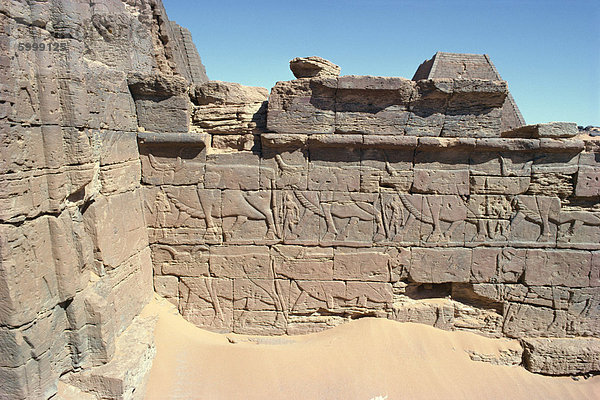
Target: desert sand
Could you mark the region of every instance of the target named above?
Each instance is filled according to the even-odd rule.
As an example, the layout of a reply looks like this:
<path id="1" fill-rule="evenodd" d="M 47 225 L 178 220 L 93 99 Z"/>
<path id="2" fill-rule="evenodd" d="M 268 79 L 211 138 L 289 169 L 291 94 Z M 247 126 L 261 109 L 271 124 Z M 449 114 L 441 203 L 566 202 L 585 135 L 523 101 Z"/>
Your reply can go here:
<path id="1" fill-rule="evenodd" d="M 155 332 L 157 352 L 147 386 L 146 399 L 418 399 L 600 399 L 600 376 L 576 381 L 569 377 L 550 377 L 533 374 L 518 365 L 506 366 L 471 360 L 468 351 L 494 356 L 517 346 L 516 342 L 503 339 L 492 339 L 466 332 L 448 332 L 424 325 L 373 318 L 359 319 L 323 332 L 299 336 L 267 337 L 215 333 L 203 330 L 186 321 L 164 300 L 156 300 L 143 311 L 147 314 L 157 313 L 159 317 Z"/>

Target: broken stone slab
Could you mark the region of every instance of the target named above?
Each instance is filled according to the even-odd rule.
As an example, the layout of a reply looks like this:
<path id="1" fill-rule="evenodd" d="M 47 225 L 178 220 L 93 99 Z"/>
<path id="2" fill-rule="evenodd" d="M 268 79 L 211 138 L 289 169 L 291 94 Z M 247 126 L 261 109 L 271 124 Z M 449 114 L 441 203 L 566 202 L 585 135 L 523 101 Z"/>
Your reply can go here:
<path id="1" fill-rule="evenodd" d="M 540 138 L 540 149 L 547 151 L 558 151 L 556 152 L 565 151 L 583 151 L 585 148 L 585 142 L 582 140 L 573 139 L 565 138 Z"/>
<path id="2" fill-rule="evenodd" d="M 311 56 L 309 57 L 299 57 L 295 58 L 290 61 L 290 68 L 296 78 L 310 78 L 320 76 L 329 76 L 334 77 L 339 76 L 341 70 L 340 67 L 327 60 L 317 56 Z"/>
<path id="3" fill-rule="evenodd" d="M 269 93 L 267 89 L 262 87 L 257 87 L 245 86 L 237 83 L 218 81 L 210 81 L 201 85 L 193 87 L 191 96 L 193 101 L 198 105 L 219 104 L 234 104 L 261 103 L 267 100 Z"/>
<path id="4" fill-rule="evenodd" d="M 363 135 L 345 134 L 337 134 L 333 135 L 327 134 L 317 134 L 315 135 L 310 135 L 308 138 L 308 143 L 310 147 L 356 147 L 362 145 L 363 141 Z"/>
<path id="5" fill-rule="evenodd" d="M 154 131 L 188 132 L 190 127 L 190 103 L 189 98 L 185 95 L 156 98 L 142 97 L 135 100 L 138 119 L 138 125 L 145 130 Z"/>
<path id="6" fill-rule="evenodd" d="M 137 137 L 140 144 L 153 143 L 151 144 L 172 143 L 190 143 L 202 145 L 206 143 L 208 136 L 207 134 L 187 132 L 149 132 L 141 131 L 143 132 L 138 132 Z"/>
<path id="7" fill-rule="evenodd" d="M 538 139 L 505 138 L 483 138 L 476 141 L 476 149 L 497 149 L 513 151 L 532 151 L 540 149 L 540 140 Z"/>
<path id="8" fill-rule="evenodd" d="M 143 399 L 145 394 L 145 387 L 156 351 L 154 340 L 154 331 L 157 320 L 157 316 L 137 316 L 131 324 L 117 339 L 115 356 L 106 364 L 64 376 L 60 379 L 86 392 L 91 393 L 100 398 L 106 399 L 133 400 Z"/>
<path id="9" fill-rule="evenodd" d="M 528 370 L 532 372 L 550 375 L 561 375 L 595 373 L 600 372 L 600 339 L 596 338 L 524 338 L 523 343 L 525 352 L 523 357 L 525 366 Z"/>
<path id="10" fill-rule="evenodd" d="M 363 141 L 364 147 L 370 147 L 393 148 L 401 148 L 405 147 L 412 148 L 417 147 L 418 142 L 418 138 L 414 136 L 406 136 L 384 135 L 363 135 Z"/>
<path id="11" fill-rule="evenodd" d="M 501 136 L 509 138 L 568 138 L 573 137 L 579 134 L 579 131 L 576 123 L 566 122 L 551 122 L 547 123 L 543 123 L 531 125 L 527 125 L 508 131 L 502 132 Z"/>
<path id="12" fill-rule="evenodd" d="M 158 73 L 152 74 L 132 73 L 127 78 L 128 86 L 134 98 L 135 99 L 139 97 L 162 98 L 180 95 L 186 93 L 188 89 L 188 83 L 186 79 L 181 76 L 175 75 L 170 76 Z"/>
<path id="13" fill-rule="evenodd" d="M 304 78 L 291 81 L 283 81 L 277 82 L 271 91 L 268 104 L 267 119 L 267 130 L 283 133 L 311 134 L 316 133 L 333 133 L 335 129 L 335 93 L 337 85 L 337 79 L 328 77 L 318 77 L 316 78 Z"/>
<path id="14" fill-rule="evenodd" d="M 302 147 L 306 142 L 308 136 L 301 134 L 288 134 L 270 133 L 266 133 L 261 135 L 261 141 L 264 146 L 275 148 L 285 148 L 289 147 L 294 148 Z"/>

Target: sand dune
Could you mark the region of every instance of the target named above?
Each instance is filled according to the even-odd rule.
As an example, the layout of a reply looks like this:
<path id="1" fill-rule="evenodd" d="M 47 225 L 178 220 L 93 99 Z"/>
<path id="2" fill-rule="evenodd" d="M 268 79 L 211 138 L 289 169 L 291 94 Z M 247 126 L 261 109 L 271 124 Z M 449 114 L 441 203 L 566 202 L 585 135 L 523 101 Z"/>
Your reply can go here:
<path id="1" fill-rule="evenodd" d="M 468 351 L 497 356 L 518 346 L 514 341 L 490 339 L 466 332 L 447 332 L 423 325 L 372 318 L 359 319 L 324 332 L 296 337 L 261 337 L 230 334 L 222 335 L 201 330 L 184 320 L 162 301 L 153 303 L 144 312 L 160 314 L 156 330 L 157 353 L 147 387 L 146 399 L 371 399 L 375 398 L 388 399 L 600 399 L 600 376 L 578 382 L 568 377 L 547 377 L 530 373 L 518 365 L 506 366 L 471 360 Z"/>

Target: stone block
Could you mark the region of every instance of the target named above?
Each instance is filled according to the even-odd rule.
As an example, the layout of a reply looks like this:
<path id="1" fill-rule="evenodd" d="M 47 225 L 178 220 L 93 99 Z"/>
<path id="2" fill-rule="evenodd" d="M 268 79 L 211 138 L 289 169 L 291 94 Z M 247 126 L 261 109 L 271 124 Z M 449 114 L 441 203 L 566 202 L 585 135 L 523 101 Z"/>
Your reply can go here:
<path id="1" fill-rule="evenodd" d="M 600 286 L 600 251 L 595 251 L 593 252 L 592 253 L 591 268 L 590 277 L 590 286 L 595 287 L 596 287 Z"/>
<path id="2" fill-rule="evenodd" d="M 333 262 L 334 250 L 331 248 L 308 247 L 288 245 L 272 246 L 272 251 L 273 267 L 275 272 L 275 276 L 279 278 L 285 278 L 295 280 L 333 280 L 334 272 L 334 260 Z"/>
<path id="3" fill-rule="evenodd" d="M 593 372 L 600 370 L 600 339 L 594 338 L 538 338 L 527 338 L 523 340 L 525 355 L 524 353 L 525 367 L 531 372 L 549 375 L 557 375 L 582 374 Z"/>
<path id="4" fill-rule="evenodd" d="M 96 259 L 103 269 L 109 270 L 117 267 L 126 260 L 148 246 L 148 237 L 144 220 L 141 195 L 139 191 L 133 191 L 107 196 L 100 196 L 87 209 L 84 216 L 84 220 L 88 231 L 93 233 Z"/>
<path id="5" fill-rule="evenodd" d="M 410 114 L 405 131 L 406 135 L 417 136 L 440 136 L 444 122 L 449 99 L 451 95 L 453 83 L 451 79 L 434 79 L 430 80 L 421 80 L 416 83 L 417 94 L 411 99 L 409 108 Z"/>
<path id="6" fill-rule="evenodd" d="M 469 174 L 468 170 L 454 170 L 448 171 L 417 169 L 414 170 L 413 190 L 418 193 L 439 194 L 451 194 L 466 195 L 470 193 L 469 182 Z"/>
<path id="7" fill-rule="evenodd" d="M 166 298 L 173 299 L 179 299 L 179 280 L 177 276 L 165 275 L 154 275 L 154 291 L 158 294 Z"/>
<path id="8" fill-rule="evenodd" d="M 154 99 L 143 99 L 145 98 L 136 99 L 135 103 L 138 119 L 138 125 L 148 131 L 155 131 L 188 132 L 190 127 L 189 97 L 185 96 L 172 96 L 160 100 Z"/>
<path id="9" fill-rule="evenodd" d="M 227 189 L 250 190 L 259 190 L 259 178 L 260 174 L 259 165 L 260 160 L 259 157 L 249 152 L 241 152 L 243 153 L 219 154 L 210 154 L 207 158 L 205 181 L 205 187 L 208 189 Z"/>
<path id="10" fill-rule="evenodd" d="M 324 133 L 333 133 L 335 128 L 335 92 L 337 85 L 337 78 L 305 78 L 286 82 L 279 82 L 273 87 L 269 98 L 267 118 L 267 130 L 283 133 L 299 133 L 303 134 Z"/>
<path id="11" fill-rule="evenodd" d="M 499 194 L 512 195 L 523 194 L 529 189 L 531 180 L 529 177 L 508 177 L 486 176 L 471 176 L 470 181 L 470 190 L 472 193 L 483 194 Z"/>
<path id="12" fill-rule="evenodd" d="M 469 213 L 468 204 L 465 197 L 453 195 L 405 195 L 400 197 L 409 214 L 420 222 L 420 229 L 419 233 L 421 242 L 429 246 L 435 243 L 446 243 L 456 245 L 464 245 L 465 237 L 465 222 Z"/>
<path id="13" fill-rule="evenodd" d="M 547 307 L 534 306 L 529 304 L 514 303 L 510 302 L 506 305 L 504 317 L 503 331 L 504 335 L 515 338 L 534 337 L 560 337 L 566 335 L 567 313 L 563 310 L 557 310 Z"/>
<path id="14" fill-rule="evenodd" d="M 563 250 L 552 250 L 528 249 L 527 254 L 524 281 L 527 285 L 551 285 L 573 287 L 585 287 L 590 285 L 591 253 L 587 251 Z"/>
<path id="15" fill-rule="evenodd" d="M 202 328 L 220 332 L 230 332 L 233 328 L 233 281 L 229 279 L 201 277 L 181 277 L 179 285 L 179 291 L 180 295 L 179 310 L 180 314 L 189 321 Z"/>
<path id="16" fill-rule="evenodd" d="M 361 281 L 375 281 L 388 282 L 390 279 L 389 260 L 389 256 L 382 251 L 372 250 L 367 251 L 363 250 L 337 247 L 335 251 L 334 260 L 334 271 L 333 278 L 336 280 L 343 280 L 348 281 L 352 280 Z"/>
<path id="17" fill-rule="evenodd" d="M 346 295 L 346 283 L 339 281 L 303 281 L 300 280 L 292 282 L 290 293 L 290 304 L 292 313 L 297 312 L 303 313 L 306 312 L 314 312 L 320 309 L 331 310 L 335 310 L 345 303 Z"/>
<path id="18" fill-rule="evenodd" d="M 557 239 L 557 247 L 562 248 L 572 248 L 593 250 L 600 249 L 600 229 L 597 228 L 600 226 L 600 213 L 596 211 L 578 210 L 569 209 L 569 210 L 562 209 L 556 221 L 558 226 Z"/>
<path id="19" fill-rule="evenodd" d="M 299 57 L 295 58 L 290 61 L 290 68 L 296 78 L 308 78 L 324 76 L 328 76 L 335 77 L 339 75 L 340 71 L 340 67 L 325 59 L 315 56 L 309 57 Z"/>
<path id="20" fill-rule="evenodd" d="M 409 102 L 415 91 L 413 82 L 407 79 L 401 78 L 375 77 L 369 76 L 343 76 L 338 79 L 338 88 L 336 92 L 335 133 L 392 134 L 403 134 L 410 114 L 408 110 Z"/>
<path id="21" fill-rule="evenodd" d="M 384 236 L 384 227 L 375 206 L 377 194 L 365 193 L 321 192 L 320 201 L 324 222 L 320 225 L 321 237 L 320 244 L 324 246 L 334 244 L 360 246 L 382 240 Z"/>
<path id="22" fill-rule="evenodd" d="M 236 278 L 234 281 L 234 292 L 233 290 L 234 302 L 234 310 L 265 311 L 275 311 L 286 312 L 289 308 L 290 280 L 268 279 L 252 279 Z"/>
<path id="23" fill-rule="evenodd" d="M 471 250 L 467 249 L 453 248 L 448 249 L 420 248 L 412 248 L 411 266 L 409 274 L 412 280 L 417 282 L 424 283 L 463 282 L 468 282 L 470 277 L 471 255 Z"/>
<path id="24" fill-rule="evenodd" d="M 263 148 L 260 164 L 260 187 L 263 189 L 275 188 L 280 189 L 285 189 L 306 190 L 308 185 L 308 154 L 301 149 L 281 149 Z"/>
<path id="25" fill-rule="evenodd" d="M 287 335 L 301 335 L 318 332 L 343 324 L 348 320 L 340 316 L 316 315 L 305 316 L 301 315 L 297 316 L 291 315 L 288 317 L 287 330 Z"/>
<path id="26" fill-rule="evenodd" d="M 429 299 L 427 300 L 395 302 L 389 318 L 399 322 L 410 322 L 423 324 L 446 330 L 452 330 L 454 319 L 454 307 L 450 301 L 445 299 Z"/>
<path id="27" fill-rule="evenodd" d="M 139 156 L 136 132 L 110 131 L 112 130 L 90 130 L 93 142 L 98 144 L 100 153 L 99 160 L 101 166 L 109 165 L 127 161 L 138 160 Z"/>
<path id="28" fill-rule="evenodd" d="M 211 220 L 216 228 L 221 226 L 220 213 L 220 191 L 208 190 L 201 190 L 194 186 L 143 186 L 144 206 L 144 215 L 147 227 L 156 229 L 149 230 L 151 243 L 182 244 L 183 234 L 178 238 L 175 233 L 183 233 L 184 228 L 195 228 L 195 243 L 201 243 L 214 239 L 214 235 L 207 229 L 207 220 L 204 210 L 206 205 L 211 208 L 205 210 L 211 214 Z"/>
<path id="29" fill-rule="evenodd" d="M 501 283 L 515 283 L 519 281 L 525 269 L 527 258 L 527 249 L 501 248 L 488 248 L 480 247 L 473 249 L 471 271 L 471 281 L 477 283 L 484 283 L 488 282 Z"/>
<path id="30" fill-rule="evenodd" d="M 138 317 L 124 333 L 117 339 L 115 357 L 104 365 L 74 373 L 64 376 L 62 379 L 86 392 L 112 399 L 143 399 L 145 392 L 145 388 L 156 352 L 154 341 L 154 330 L 156 323 L 156 319 L 151 317 Z"/>
<path id="31" fill-rule="evenodd" d="M 249 191 L 231 190 L 226 190 L 222 192 L 221 212 L 223 223 L 222 229 L 226 243 L 235 244 L 264 244 L 277 241 L 281 234 L 279 226 L 275 225 L 275 212 L 272 201 L 274 193 L 270 190 Z"/>
<path id="32" fill-rule="evenodd" d="M 360 190 L 360 151 L 356 149 L 335 149 L 319 148 L 310 150 L 310 161 L 308 179 L 308 190 L 355 192 Z"/>
<path id="33" fill-rule="evenodd" d="M 271 268 L 269 249 L 267 246 L 221 246 L 210 248 L 210 271 L 212 276 L 227 278 L 273 278 L 273 272 Z"/>
<path id="34" fill-rule="evenodd" d="M 140 313 L 143 308 L 152 298 L 153 289 L 152 262 L 149 246 L 142 249 L 142 250 L 130 257 L 114 269 L 109 271 L 94 284 L 94 289 L 99 296 L 106 298 L 109 307 L 114 307 L 114 314 L 102 316 L 103 319 L 110 318 L 114 319 L 114 325 L 115 335 L 118 335 L 126 329 L 136 316 Z"/>
<path id="35" fill-rule="evenodd" d="M 184 143 L 180 145 L 163 143 L 162 145 L 156 144 L 145 144 L 140 147 L 140 158 L 142 166 L 142 182 L 151 185 L 173 185 L 196 184 L 204 182 L 206 152 L 203 143 L 195 144 L 188 144 Z"/>
<path id="36" fill-rule="evenodd" d="M 127 162 L 113 165 L 104 166 L 100 168 L 99 176 L 101 187 L 100 192 L 105 195 L 109 195 L 138 189 L 140 187 L 141 173 L 140 162 L 137 160 Z"/>
<path id="37" fill-rule="evenodd" d="M 189 276 L 197 277 L 209 275 L 209 253 L 207 247 L 200 245 L 176 245 L 155 244 L 151 245 L 153 265 L 155 270 L 155 274 L 162 275 Z"/>
<path id="38" fill-rule="evenodd" d="M 524 126 L 502 133 L 502 137 L 522 137 L 527 138 L 531 137 L 536 138 L 566 138 L 573 137 L 579 134 L 579 131 L 576 123 L 564 122 L 550 122 L 548 123 L 544 123 Z"/>
<path id="39" fill-rule="evenodd" d="M 530 177 L 534 157 L 532 153 L 506 152 L 494 152 L 481 150 L 472 152 L 469 159 L 469 167 L 471 175 L 482 176 L 525 177 Z"/>
<path id="40" fill-rule="evenodd" d="M 269 94 L 267 89 L 260 87 L 255 87 L 245 86 L 238 83 L 217 81 L 207 81 L 209 82 L 194 86 L 193 97 L 198 105 L 217 104 L 234 104 L 261 103 L 267 100 Z"/>
<path id="41" fill-rule="evenodd" d="M 561 209 L 561 203 L 558 197 L 545 196 L 541 195 L 536 196 L 522 195 L 516 195 L 511 202 L 513 213 L 510 225 L 510 242 L 516 245 L 518 244 L 537 243 L 545 247 L 550 246 L 554 246 L 556 242 L 557 226 L 549 221 L 557 219 Z"/>
<path id="42" fill-rule="evenodd" d="M 19 326 L 34 320 L 39 313 L 53 309 L 57 303 L 67 300 L 83 287 L 82 262 L 86 262 L 84 254 L 77 251 L 77 247 L 86 247 L 73 237 L 73 227 L 69 217 L 67 213 L 59 218 L 51 217 L 43 217 L 29 221 L 20 226 L 8 225 L 0 225 L 0 237 L 3 243 L 1 251 L 0 274 L 0 284 L 3 289 L 0 298 L 0 320 L 3 325 Z"/>
<path id="43" fill-rule="evenodd" d="M 344 306 L 348 307 L 373 308 L 381 310 L 390 308 L 393 301 L 393 292 L 391 283 L 377 282 L 370 282 L 348 281 L 346 285 L 346 290 Z"/>
<path id="44" fill-rule="evenodd" d="M 596 197 L 600 196 L 600 167 L 596 167 L 584 166 L 580 166 L 578 171 L 577 176 L 575 191 L 575 195 L 579 197 Z"/>
<path id="45" fill-rule="evenodd" d="M 257 335 L 282 335 L 286 333 L 287 323 L 283 313 L 274 311 L 257 311 L 235 310 L 234 313 L 234 323 L 233 332 L 240 334 Z"/>
<path id="46" fill-rule="evenodd" d="M 223 140 L 222 135 L 232 136 L 259 133 L 265 130 L 267 102 L 264 101 L 241 104 L 214 104 L 198 106 L 193 106 L 191 131 L 208 133 L 214 135 L 216 139 Z"/>

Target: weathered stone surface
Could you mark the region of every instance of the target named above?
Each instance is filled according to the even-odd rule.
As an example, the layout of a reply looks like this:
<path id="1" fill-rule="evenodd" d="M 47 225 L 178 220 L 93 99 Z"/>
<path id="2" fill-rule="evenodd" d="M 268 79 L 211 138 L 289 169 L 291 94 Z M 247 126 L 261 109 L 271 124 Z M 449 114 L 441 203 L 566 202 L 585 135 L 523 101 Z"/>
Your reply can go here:
<path id="1" fill-rule="evenodd" d="M 539 285 L 551 285 L 577 287 L 584 287 L 589 286 L 590 282 L 591 253 L 586 251 L 552 250 L 541 250 L 527 250 L 527 256 L 524 279 L 525 283 L 532 286 Z"/>
<path id="2" fill-rule="evenodd" d="M 339 280 L 378 281 L 387 282 L 390 280 L 388 262 L 389 256 L 382 252 L 374 251 L 367 251 L 352 249 L 336 248 L 334 256 L 334 279 Z"/>
<path id="3" fill-rule="evenodd" d="M 212 247 L 210 253 L 210 269 L 212 276 L 228 278 L 266 278 L 273 277 L 273 272 L 270 264 L 269 249 L 265 246 L 243 246 L 227 247 Z"/>
<path id="4" fill-rule="evenodd" d="M 233 283 L 231 279 L 200 277 L 182 277 L 179 282 L 179 291 L 180 295 L 179 310 L 182 316 L 199 326 L 216 331 L 231 331 L 233 328 Z"/>
<path id="5" fill-rule="evenodd" d="M 0 336 L 0 397 L 15 399 L 55 397 L 58 378 L 78 369 L 85 373 L 110 361 L 115 354 L 115 343 L 152 296 L 152 263 L 142 208 L 139 157 L 136 136 L 139 125 L 171 131 L 186 130 L 189 122 L 187 86 L 191 83 L 202 84 L 202 66 L 188 34 L 170 23 L 161 1 L 144 1 L 133 4 L 110 1 L 91 3 L 53 1 L 32 4 L 13 2 L 2 8 L 0 23 L 2 56 L 0 60 L 0 148 L 0 210 L 0 320 L 2 326 Z M 138 397 L 143 394 L 141 382 L 130 379 L 138 367 L 149 368 L 143 354 L 122 349 L 116 352 L 127 356 L 130 365 L 121 367 L 128 375 L 124 378 L 126 389 L 102 396 L 127 397 L 135 387 Z M 107 389 L 117 378 L 109 373 L 100 381 L 92 378 L 84 385 Z M 17 45 L 25 42 L 54 47 L 56 51 L 20 51 Z M 114 362 L 106 369 L 115 370 Z"/>
<path id="6" fill-rule="evenodd" d="M 578 170 L 577 179 L 577 183 L 575 189 L 575 195 L 581 197 L 596 197 L 600 196 L 600 167 L 596 166 L 597 167 L 580 166 Z"/>
<path id="7" fill-rule="evenodd" d="M 193 99 L 197 105 L 222 104 L 232 104 L 261 103 L 267 100 L 268 96 L 268 90 L 261 87 L 254 87 L 244 86 L 237 83 L 217 81 L 210 81 L 198 86 L 194 87 Z"/>
<path id="8" fill-rule="evenodd" d="M 503 132 L 501 136 L 505 137 L 537 138 L 568 138 L 573 137 L 579 134 L 579 131 L 576 123 L 564 122 L 552 122 L 546 123 L 523 126 L 513 130 Z"/>
<path id="9" fill-rule="evenodd" d="M 115 399 L 143 399 L 145 394 L 145 387 L 156 351 L 154 343 L 154 328 L 156 324 L 156 317 L 138 317 L 132 322 L 130 327 L 120 336 L 116 343 L 116 356 L 104 365 L 62 377 L 61 379 L 81 389 L 85 392 L 91 393 L 102 398 Z"/>
<path id="10" fill-rule="evenodd" d="M 533 372 L 551 375 L 583 374 L 592 372 L 596 372 L 600 370 L 600 340 L 595 338 L 571 338 L 531 339 L 528 338 L 523 340 L 525 352 L 524 358 L 527 369 Z"/>
<path id="11" fill-rule="evenodd" d="M 236 83 L 214 81 L 210 81 L 202 85 L 194 87 L 191 97 L 194 104 L 192 114 L 192 130 L 195 131 L 221 135 L 246 135 L 266 130 L 266 113 L 268 92 L 265 88 L 244 86 Z"/>
<path id="12" fill-rule="evenodd" d="M 297 80 L 276 83 L 267 102 L 267 90 L 208 80 L 187 31 L 168 20 L 160 2 L 81 4 L 48 1 L 25 7 L 16 3 L 0 15 L 0 28 L 10 56 L 1 58 L 0 133 L 0 375 L 0 398 L 49 398 L 55 395 L 57 378 L 81 369 L 76 382 L 109 398 L 140 395 L 150 347 L 131 355 L 126 365 L 118 361 L 134 321 L 155 290 L 171 301 L 186 318 L 200 326 L 219 331 L 258 334 L 298 334 L 324 329 L 352 318 L 377 316 L 500 337 L 522 338 L 543 337 L 578 340 L 600 337 L 599 251 L 600 235 L 597 182 L 599 147 L 593 139 L 572 138 L 573 124 L 555 123 L 518 128 L 524 123 L 506 86 L 486 56 L 437 54 L 412 79 L 339 75 L 339 68 L 315 57 L 291 62 Z M 536 345 L 530 368 L 577 373 L 595 371 L 597 362 L 584 345 L 553 344 L 546 349 Z M 14 52 L 17 41 L 33 37 L 68 45 L 68 52 Z M 516 353 L 497 355 L 475 352 L 469 355 L 478 360 L 515 363 Z"/>
<path id="13" fill-rule="evenodd" d="M 471 260 L 471 251 L 467 249 L 441 249 L 413 248 L 412 253 L 410 276 L 415 282 L 432 283 L 455 282 L 466 282 L 469 280 Z"/>
<path id="14" fill-rule="evenodd" d="M 269 97 L 267 117 L 267 129 L 281 133 L 297 133 L 301 134 L 324 133 L 333 133 L 335 129 L 335 89 L 337 85 L 337 80 L 333 78 L 320 78 L 306 78 L 285 82 L 277 82 L 272 89 Z"/>
<path id="15" fill-rule="evenodd" d="M 315 56 L 309 57 L 297 57 L 290 61 L 290 68 L 296 78 L 310 78 L 320 76 L 338 76 L 340 73 L 340 67 L 325 59 Z"/>

